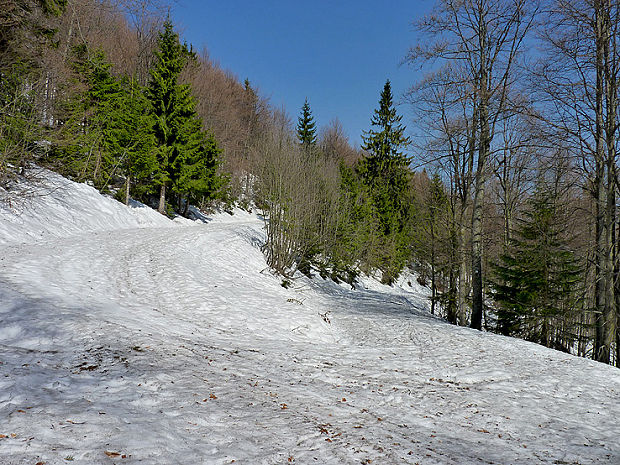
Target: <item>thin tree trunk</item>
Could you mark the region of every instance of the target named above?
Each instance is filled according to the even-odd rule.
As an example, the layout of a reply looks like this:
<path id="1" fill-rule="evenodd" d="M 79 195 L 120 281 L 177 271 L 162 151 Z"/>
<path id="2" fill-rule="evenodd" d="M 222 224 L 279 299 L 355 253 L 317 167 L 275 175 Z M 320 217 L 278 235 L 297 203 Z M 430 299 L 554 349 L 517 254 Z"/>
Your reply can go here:
<path id="1" fill-rule="evenodd" d="M 616 335 L 615 339 L 616 349 L 616 367 L 620 368 L 620 316 L 620 312 L 616 312 Z"/>
<path id="2" fill-rule="evenodd" d="M 468 287 L 467 270 L 467 251 L 465 245 L 465 226 L 462 222 L 459 229 L 458 248 L 459 257 L 458 298 L 458 324 L 462 326 L 467 325 L 467 291 Z"/>
<path id="3" fill-rule="evenodd" d="M 450 233 L 450 248 L 449 283 L 449 287 L 447 305 L 447 319 L 450 323 L 455 324 L 457 323 L 457 297 L 458 291 L 457 287 L 458 267 L 458 240 L 456 234 L 456 217 L 454 213 L 454 207 L 452 207 L 452 214 L 450 220 L 451 224 L 449 225 Z"/>
<path id="4" fill-rule="evenodd" d="M 431 289 L 432 293 L 431 298 L 431 314 L 434 316 L 437 297 L 436 277 L 436 273 L 435 268 L 436 267 L 435 260 L 435 248 L 434 225 L 434 219 L 435 218 L 431 217 L 430 227 L 431 231 Z"/>
<path id="5" fill-rule="evenodd" d="M 126 183 L 125 200 L 125 205 L 129 205 L 130 194 L 131 176 L 129 175 L 127 175 Z"/>
<path id="6" fill-rule="evenodd" d="M 478 153 L 478 160 L 474 184 L 474 196 L 472 210 L 472 246 L 471 250 L 472 268 L 472 313 L 470 327 L 478 330 L 482 330 L 483 308 L 483 292 L 482 259 L 483 246 L 482 237 L 482 230 L 483 208 L 485 188 L 486 161 L 490 151 L 489 103 L 488 91 L 487 46 L 486 27 L 484 19 L 485 12 L 481 2 L 478 7 L 479 23 L 481 28 L 478 32 L 479 52 L 479 63 L 478 110 L 480 130 Z"/>

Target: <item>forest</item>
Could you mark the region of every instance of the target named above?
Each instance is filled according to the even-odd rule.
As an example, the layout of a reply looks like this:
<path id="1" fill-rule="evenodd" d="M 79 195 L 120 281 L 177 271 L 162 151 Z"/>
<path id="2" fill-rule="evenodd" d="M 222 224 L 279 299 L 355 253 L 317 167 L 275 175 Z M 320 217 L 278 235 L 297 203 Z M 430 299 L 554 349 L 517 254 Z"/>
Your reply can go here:
<path id="1" fill-rule="evenodd" d="M 14 188 L 23 178 L 36 176 L 36 165 L 93 186 L 125 203 L 135 198 L 167 215 L 192 216 L 192 206 L 206 210 L 236 206 L 263 212 L 267 240 L 262 249 L 268 264 L 288 287 L 297 272 L 353 285 L 360 274 L 372 275 L 389 285 L 407 268 L 416 272 L 420 283 L 431 288 L 430 312 L 454 324 L 495 332 L 620 367 L 620 220 L 618 213 L 619 86 L 620 82 L 620 2 L 616 0 L 437 0 L 431 15 L 411 21 L 423 40 L 411 46 L 402 63 L 425 73 L 404 95 L 393 95 L 390 80 L 369 99 L 377 102 L 359 147 L 353 146 L 339 121 L 316 122 L 309 98 L 293 117 L 271 104 L 252 83 L 252 76 L 239 78 L 180 37 L 165 0 L 0 0 L 0 202 L 12 202 L 25 193 Z"/>

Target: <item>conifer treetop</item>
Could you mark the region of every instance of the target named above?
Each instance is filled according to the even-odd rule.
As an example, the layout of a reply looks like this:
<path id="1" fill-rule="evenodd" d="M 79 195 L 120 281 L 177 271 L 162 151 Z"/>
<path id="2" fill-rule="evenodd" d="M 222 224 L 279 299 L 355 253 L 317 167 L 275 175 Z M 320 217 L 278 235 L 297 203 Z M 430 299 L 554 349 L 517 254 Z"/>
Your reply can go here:
<path id="1" fill-rule="evenodd" d="M 403 154 L 402 149 L 407 147 L 410 142 L 409 138 L 404 136 L 405 127 L 399 123 L 403 117 L 396 114 L 396 110 L 393 105 L 393 99 L 390 80 L 388 79 L 385 84 L 379 100 L 379 108 L 374 110 L 374 114 L 371 120 L 371 126 L 379 128 L 366 131 L 362 137 L 363 143 L 362 148 L 370 153 L 371 157 L 375 157 L 381 160 L 401 158 L 403 162 L 407 162 Z"/>
<path id="2" fill-rule="evenodd" d="M 301 109 L 301 115 L 298 119 L 297 131 L 298 139 L 303 146 L 310 147 L 316 146 L 316 140 L 317 140 L 315 123 L 310 108 L 307 97 Z"/>

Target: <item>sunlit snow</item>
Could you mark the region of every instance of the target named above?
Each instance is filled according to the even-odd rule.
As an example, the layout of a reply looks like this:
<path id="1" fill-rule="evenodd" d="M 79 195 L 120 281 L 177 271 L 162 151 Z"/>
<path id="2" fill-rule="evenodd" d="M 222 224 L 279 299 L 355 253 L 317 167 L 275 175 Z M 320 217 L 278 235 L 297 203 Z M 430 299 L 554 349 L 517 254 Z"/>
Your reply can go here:
<path id="1" fill-rule="evenodd" d="M 260 248 L 265 236 L 258 216 L 240 211 L 215 215 L 203 221 L 170 220 L 136 203 L 131 209 L 84 186 L 47 173 L 45 186 L 29 187 L 32 198 L 0 205 L 0 464 L 288 464 L 561 464 L 620 463 L 620 370 L 557 352 L 530 343 L 450 325 L 427 314 L 427 292 L 409 275 L 392 288 L 366 278 L 356 288 L 328 281 L 298 277 L 288 290 L 267 268 Z"/>

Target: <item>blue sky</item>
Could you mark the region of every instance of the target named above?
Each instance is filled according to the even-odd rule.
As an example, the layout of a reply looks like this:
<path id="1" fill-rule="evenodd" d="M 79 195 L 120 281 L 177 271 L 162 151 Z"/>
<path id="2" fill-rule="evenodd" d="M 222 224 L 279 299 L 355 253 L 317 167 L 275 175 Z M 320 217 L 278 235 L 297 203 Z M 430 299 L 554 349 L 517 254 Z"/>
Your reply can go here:
<path id="1" fill-rule="evenodd" d="M 339 1 L 316 0 L 308 2 L 277 0 L 250 1 L 246 0 L 179 0 L 172 13 L 175 22 L 179 27 L 183 38 L 194 45 L 195 49 L 207 48 L 211 57 L 225 69 L 230 70 L 242 80 L 247 77 L 274 106 L 284 106 L 295 122 L 306 96 L 319 128 L 334 118 L 339 118 L 353 143 L 360 143 L 361 132 L 370 128 L 370 121 L 373 111 L 378 105 L 379 95 L 387 78 L 391 79 L 396 101 L 420 77 L 413 70 L 399 64 L 410 46 L 414 44 L 416 39 L 411 23 L 430 9 L 432 1 L 398 0 L 379 2 L 375 0 Z M 410 125 L 407 106 L 400 106 L 398 112 L 404 115 L 403 123 Z"/>

